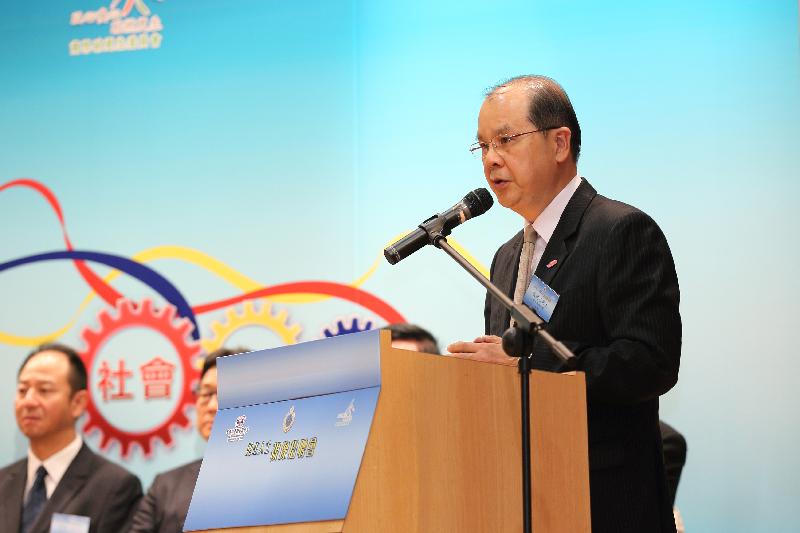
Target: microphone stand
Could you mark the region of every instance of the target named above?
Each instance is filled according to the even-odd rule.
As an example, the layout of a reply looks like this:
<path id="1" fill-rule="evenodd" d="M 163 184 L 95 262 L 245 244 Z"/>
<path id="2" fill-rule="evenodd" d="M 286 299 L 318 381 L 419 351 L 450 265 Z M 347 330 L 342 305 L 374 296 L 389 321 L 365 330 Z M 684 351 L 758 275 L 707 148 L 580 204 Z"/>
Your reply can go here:
<path id="1" fill-rule="evenodd" d="M 575 356 L 565 345 L 550 335 L 544 328 L 545 322 L 527 306 L 515 303 L 453 248 L 447 242 L 446 237 L 451 231 L 442 223 L 427 227 L 420 226 L 427 232 L 431 244 L 443 250 L 489 291 L 505 308 L 509 310 L 514 321 L 514 325 L 506 330 L 502 338 L 503 349 L 509 356 L 519 357 L 518 370 L 520 377 L 521 409 L 522 461 L 523 533 L 532 533 L 532 504 L 531 455 L 529 380 L 534 339 L 537 334 L 570 369 L 575 366 Z"/>

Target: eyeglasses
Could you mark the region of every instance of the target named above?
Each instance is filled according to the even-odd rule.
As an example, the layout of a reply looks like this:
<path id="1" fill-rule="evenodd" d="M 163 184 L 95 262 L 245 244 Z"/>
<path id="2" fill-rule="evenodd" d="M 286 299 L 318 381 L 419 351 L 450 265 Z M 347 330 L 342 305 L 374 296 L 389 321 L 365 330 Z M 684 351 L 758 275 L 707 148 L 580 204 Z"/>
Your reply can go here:
<path id="1" fill-rule="evenodd" d="M 217 390 L 201 390 L 196 392 L 197 401 L 201 404 L 206 404 L 210 401 L 212 397 L 217 397 Z"/>
<path id="2" fill-rule="evenodd" d="M 558 127 L 548 127 L 514 134 L 504 134 L 498 135 L 487 142 L 477 142 L 469 147 L 470 153 L 477 157 L 479 155 L 484 159 L 488 153 L 491 146 L 499 156 L 504 156 L 508 154 L 508 149 L 515 139 L 521 136 L 533 133 L 549 131 Z"/>

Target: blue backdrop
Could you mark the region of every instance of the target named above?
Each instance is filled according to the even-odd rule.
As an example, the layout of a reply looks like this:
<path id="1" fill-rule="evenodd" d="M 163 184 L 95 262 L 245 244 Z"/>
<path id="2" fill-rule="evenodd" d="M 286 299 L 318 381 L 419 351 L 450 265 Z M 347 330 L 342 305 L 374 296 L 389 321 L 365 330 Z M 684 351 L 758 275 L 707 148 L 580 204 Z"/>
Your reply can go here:
<path id="1" fill-rule="evenodd" d="M 662 417 L 686 435 L 690 453 L 676 501 L 690 531 L 792 531 L 800 462 L 793 446 L 800 438 L 796 377 L 800 368 L 793 331 L 798 313 L 800 253 L 796 245 L 800 119 L 798 4 L 792 1 L 548 2 L 406 2 L 141 0 L 71 0 L 5 4 L 0 26 L 0 263 L 67 248 L 56 207 L 75 251 L 107 254 L 146 265 L 155 276 L 112 275 L 111 267 L 88 262 L 78 268 L 68 259 L 41 261 L 0 270 L 0 391 L 1 464 L 24 455 L 27 443 L 17 432 L 11 407 L 18 365 L 31 346 L 54 335 L 92 355 L 94 416 L 85 440 L 150 483 L 155 473 L 199 457 L 204 445 L 186 422 L 194 417 L 187 395 L 199 349 L 229 344 L 269 347 L 382 324 L 399 317 L 427 326 L 445 343 L 481 334 L 483 291 L 448 259 L 430 248 L 394 267 L 379 261 L 382 247 L 400 233 L 484 183 L 480 166 L 468 153 L 484 88 L 512 75 L 539 72 L 560 80 L 571 96 L 584 132 L 580 171 L 601 193 L 643 208 L 659 222 L 671 243 L 681 284 L 684 343 L 680 381 L 662 400 Z M 513 213 L 497 208 L 457 230 L 456 239 L 481 267 L 521 223 Z M 195 334 L 161 313 L 169 301 L 168 285 L 187 303 L 182 315 L 197 320 Z M 174 367 L 168 396 L 153 380 L 156 356 Z M 154 305 L 113 306 L 115 294 Z M 234 298 L 261 290 L 256 299 Z"/>

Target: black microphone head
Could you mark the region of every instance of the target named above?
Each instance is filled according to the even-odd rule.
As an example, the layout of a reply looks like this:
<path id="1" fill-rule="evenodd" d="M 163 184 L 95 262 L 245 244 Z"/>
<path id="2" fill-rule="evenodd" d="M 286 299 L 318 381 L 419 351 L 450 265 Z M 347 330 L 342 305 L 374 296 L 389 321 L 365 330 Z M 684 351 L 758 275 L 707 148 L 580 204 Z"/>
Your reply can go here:
<path id="1" fill-rule="evenodd" d="M 462 200 L 469 210 L 470 214 L 469 218 L 473 218 L 482 214 L 489 210 L 493 204 L 493 199 L 490 193 L 484 188 L 479 188 L 467 194 Z"/>

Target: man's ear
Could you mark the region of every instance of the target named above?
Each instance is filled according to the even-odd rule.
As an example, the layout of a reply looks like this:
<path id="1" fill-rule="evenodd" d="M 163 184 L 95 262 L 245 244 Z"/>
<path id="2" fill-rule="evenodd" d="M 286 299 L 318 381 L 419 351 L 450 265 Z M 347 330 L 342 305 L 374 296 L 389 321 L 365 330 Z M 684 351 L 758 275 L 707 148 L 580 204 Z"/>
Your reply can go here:
<path id="1" fill-rule="evenodd" d="M 70 411 L 72 415 L 75 419 L 79 418 L 85 411 L 88 403 L 88 391 L 85 389 L 78 391 L 74 393 L 70 401 Z"/>
<path id="2" fill-rule="evenodd" d="M 569 128 L 564 126 L 556 129 L 552 131 L 556 148 L 555 156 L 557 163 L 563 163 L 572 157 L 570 149 L 571 131 Z"/>

